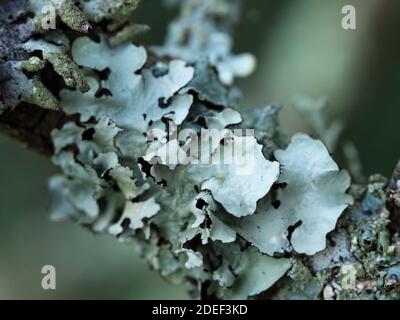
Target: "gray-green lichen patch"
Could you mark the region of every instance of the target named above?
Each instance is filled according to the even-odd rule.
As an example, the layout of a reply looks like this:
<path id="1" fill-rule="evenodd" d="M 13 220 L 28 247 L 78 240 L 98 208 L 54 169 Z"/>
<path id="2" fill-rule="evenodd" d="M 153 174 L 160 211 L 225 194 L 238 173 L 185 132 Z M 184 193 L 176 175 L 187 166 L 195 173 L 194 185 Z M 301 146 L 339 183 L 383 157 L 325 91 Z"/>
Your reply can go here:
<path id="1" fill-rule="evenodd" d="M 4 102 L 7 107 L 14 107 L 22 101 L 34 104 L 40 105 L 44 108 L 54 110 L 58 109 L 59 104 L 57 99 L 54 96 L 43 84 L 36 76 L 30 79 L 23 73 L 23 69 L 28 65 L 23 62 L 7 62 L 0 65 L 0 83 L 2 91 L 2 95 Z"/>
<path id="2" fill-rule="evenodd" d="M 280 106 L 270 106 L 243 114 L 232 108 L 239 106 L 240 92 L 232 84 L 235 77 L 247 76 L 255 68 L 255 59 L 249 54 L 232 54 L 232 39 L 228 34 L 239 8 L 237 0 L 191 0 L 179 2 L 183 8 L 180 16 L 171 26 L 164 46 L 158 47 L 149 55 L 143 47 L 130 43 L 138 34 L 147 30 L 148 26 L 132 24 L 131 14 L 138 4 L 138 0 L 93 0 L 83 1 L 61 0 L 16 1 L 8 16 L 0 10 L 0 20 L 11 22 L 1 30 L 0 48 L 2 97 L 0 112 L 23 101 L 51 109 L 60 106 L 69 115 L 78 115 L 79 119 L 53 131 L 54 162 L 62 171 L 50 180 L 49 186 L 53 197 L 52 220 L 70 219 L 97 233 L 106 233 L 134 246 L 154 269 L 174 283 L 185 282 L 192 296 L 232 299 L 263 296 L 275 299 L 395 299 L 399 296 L 400 239 L 389 225 L 390 217 L 386 202 L 398 209 L 398 178 L 391 181 L 387 197 L 386 180 L 374 175 L 367 185 L 353 185 L 350 191 L 357 204 L 345 211 L 352 198 L 346 193 L 351 181 L 346 172 L 340 170 L 326 149 L 333 150 L 342 126 L 338 121 L 328 125 L 323 112 L 324 100 L 296 99 L 295 108 L 309 119 L 311 125 L 326 145 L 305 135 L 295 135 L 290 142 L 279 123 Z M 48 90 L 40 79 L 50 71 L 64 78 L 59 87 Z M 240 146 L 245 148 L 239 162 L 223 163 L 220 155 L 232 154 Z M 56 9 L 56 31 L 42 27 L 52 8 Z M 201 143 L 208 139 L 200 134 L 206 129 L 217 130 L 212 140 L 205 148 Z M 255 129 L 255 136 L 242 136 L 229 129 Z M 181 163 L 170 162 L 168 151 L 176 152 Z M 89 32 L 90 25 L 94 27 L 88 38 L 78 34 Z M 184 130 L 191 130 L 182 138 L 177 135 Z M 216 162 L 203 164 L 206 159 Z"/>
<path id="3" fill-rule="evenodd" d="M 254 128 L 254 135 L 259 143 L 263 144 L 263 152 L 266 157 L 271 157 L 276 150 L 284 148 L 289 144 L 289 137 L 284 133 L 284 129 L 280 127 L 279 118 L 279 114 L 283 106 L 275 105 L 271 105 L 248 112 L 243 114 L 243 122 L 241 126 L 243 128 Z"/>
<path id="4" fill-rule="evenodd" d="M 258 144 L 254 137 L 238 136 L 227 137 L 222 134 L 219 139 L 213 140 L 216 144 L 211 148 L 211 152 L 204 149 L 200 150 L 200 154 L 199 158 L 193 159 L 189 159 L 190 164 L 188 166 L 187 173 L 191 175 L 191 179 L 196 182 L 202 190 L 209 190 L 215 200 L 223 206 L 228 212 L 237 217 L 245 216 L 253 214 L 256 208 L 257 201 L 266 195 L 270 189 L 273 183 L 277 180 L 279 173 L 279 166 L 278 162 L 273 162 L 266 159 L 262 153 L 262 146 Z M 175 150 L 178 149 L 177 140 L 173 140 L 161 145 L 156 151 L 146 155 L 145 160 L 149 162 L 154 158 L 158 158 L 158 163 L 168 165 L 165 158 L 158 152 L 167 146 Z M 155 173 L 153 176 L 158 181 L 165 179 L 164 175 Z M 181 150 L 181 158 L 187 158 L 186 153 Z M 197 145 L 197 138 L 187 144 L 193 143 Z M 204 160 L 208 156 L 209 160 L 205 165 Z M 226 143 L 219 144 L 223 138 Z M 174 170 L 175 166 L 168 166 Z M 174 148 L 170 145 L 174 142 Z M 217 126 L 221 124 L 217 122 Z"/>
<path id="5" fill-rule="evenodd" d="M 29 103 L 37 105 L 41 105 L 44 109 L 57 110 L 59 107 L 59 102 L 54 96 L 43 84 L 38 77 L 33 77 L 33 79 L 28 81 L 31 85 L 28 91 L 23 94 L 22 99 L 23 100 Z"/>
<path id="6" fill-rule="evenodd" d="M 131 24 L 133 25 L 128 25 L 124 27 L 113 35 L 109 40 L 111 46 L 116 46 L 120 44 L 132 41 L 142 34 L 145 33 L 151 29 L 148 25 L 140 24 Z"/>
<path id="7" fill-rule="evenodd" d="M 155 269 L 174 281 L 181 281 L 187 278 L 194 279 L 193 295 L 199 294 L 198 286 L 209 280 L 208 294 L 229 298 L 247 298 L 267 289 L 289 269 L 290 263 L 286 260 L 265 256 L 253 248 L 246 248 L 242 240 L 237 239 L 236 232 L 217 216 L 219 211 L 227 211 L 236 216 L 248 215 L 254 212 L 258 200 L 266 195 L 279 174 L 279 164 L 264 157 L 261 146 L 254 137 L 227 136 L 223 130 L 242 121 L 238 111 L 220 105 L 217 109 L 209 108 L 197 99 L 192 107 L 193 96 L 189 93 L 197 90 L 201 95 L 203 89 L 189 86 L 195 70 L 179 60 L 144 68 L 147 57 L 145 50 L 132 44 L 124 44 L 114 47 L 109 46 L 104 39 L 98 43 L 86 38 L 79 38 L 72 44 L 72 55 L 75 62 L 84 67 L 91 89 L 84 93 L 67 90 L 61 92 L 62 107 L 68 114 L 80 114 L 81 126 L 69 123 L 52 134 L 56 152 L 54 162 L 62 168 L 63 176 L 55 176 L 49 184 L 56 200 L 53 215 L 54 219 L 72 218 L 98 232 L 106 232 L 124 241 L 134 240 L 141 245 L 142 254 Z M 192 158 L 189 164 L 171 165 L 160 155 L 164 147 L 172 148 L 190 159 L 192 155 L 184 145 L 192 147 L 201 141 L 202 122 L 209 128 L 219 132 L 211 148 L 201 149 L 196 159 Z M 242 155 L 242 162 L 224 165 L 201 165 L 200 160 L 231 152 L 243 144 L 248 148 Z M 171 134 L 181 128 L 191 128 L 195 134 L 188 136 L 186 141 L 179 141 Z M 106 80 L 98 78 L 96 72 L 109 70 Z M 239 253 L 240 259 L 231 256 L 230 248 L 225 246 L 229 244 Z M 216 81 L 211 71 L 206 71 L 202 81 L 207 82 L 207 76 Z M 227 89 L 214 94 L 217 100 L 226 95 Z M 254 160 L 243 156 L 254 153 Z M 98 94 L 102 90 L 107 89 L 108 94 Z M 251 266 L 251 274 L 245 272 Z M 158 156 L 157 163 L 151 160 Z M 148 140 L 150 135 L 157 139 Z M 218 257 L 215 251 L 218 246 Z"/>
<path id="8" fill-rule="evenodd" d="M 193 78 L 189 84 L 185 87 L 184 91 L 193 91 L 198 95 L 199 100 L 209 102 L 217 106 L 232 107 L 236 107 L 240 98 L 240 92 L 235 88 L 228 88 L 219 81 L 217 71 L 205 60 L 196 63 L 195 68 L 195 73 Z"/>
<path id="9" fill-rule="evenodd" d="M 352 201 L 346 192 L 350 185 L 350 178 L 345 171 L 339 171 L 337 165 L 331 158 L 326 148 L 320 141 L 314 140 L 305 135 L 300 134 L 294 136 L 286 150 L 275 151 L 275 157 L 282 167 L 282 172 L 278 182 L 286 186 L 278 191 L 275 200 L 260 203 L 256 213 L 250 217 L 232 221 L 232 225 L 240 234 L 263 252 L 272 255 L 276 252 L 280 253 L 293 250 L 297 252 L 312 255 L 324 249 L 326 244 L 326 234 L 334 229 L 337 220 L 343 211 Z"/>
<path id="10" fill-rule="evenodd" d="M 132 44 L 125 44 L 115 47 L 110 47 L 104 38 L 99 44 L 87 38 L 78 38 L 72 45 L 72 55 L 75 61 L 80 65 L 100 71 L 109 69 L 110 73 L 107 79 L 100 82 L 94 77 L 88 77 L 88 81 L 91 85 L 91 90 L 82 97 L 79 93 L 65 90 L 61 92 L 63 107 L 66 113 L 81 113 L 81 121 L 87 121 L 91 116 L 98 118 L 107 115 L 120 127 L 134 129 L 140 132 L 145 132 L 152 123 L 159 122 L 162 117 L 167 117 L 179 124 L 186 116 L 192 101 L 192 96 L 185 94 L 173 95 L 193 78 L 193 68 L 186 66 L 183 61 L 173 60 L 167 66 L 168 71 L 164 76 L 156 77 L 151 70 L 144 69 L 141 73 L 138 73 L 145 63 L 147 56 L 143 47 L 138 47 Z M 108 90 L 108 94 L 97 97 L 96 93 L 101 89 Z M 85 100 L 86 109 L 81 107 L 81 98 Z M 122 65 L 121 61 L 126 61 Z"/>
<path id="11" fill-rule="evenodd" d="M 352 261 L 354 260 L 353 256 L 351 252 L 351 245 L 348 232 L 344 229 L 339 229 L 332 234 L 328 238 L 328 244 L 325 250 L 319 252 L 311 257 L 310 260 L 312 264 L 312 270 L 315 272 L 320 272 L 327 269 L 331 269 L 335 267 L 339 266 L 345 262 Z"/>
<path id="12" fill-rule="evenodd" d="M 201 186 L 201 190 L 210 190 L 215 200 L 220 203 L 228 212 L 237 217 L 247 216 L 253 214 L 256 209 L 257 201 L 266 195 L 275 181 L 279 178 L 279 162 L 266 160 L 262 152 L 262 146 L 257 143 L 254 137 L 238 137 L 234 136 L 230 142 L 223 146 L 221 153 L 216 153 L 211 161 L 222 164 L 214 165 L 212 177 L 203 182 Z M 230 165 L 217 160 L 222 154 L 236 155 L 234 164 Z M 240 152 L 244 153 L 239 155 Z"/>
<path id="13" fill-rule="evenodd" d="M 226 298 L 241 299 L 245 299 L 251 296 L 256 296 L 270 287 L 286 273 L 292 265 L 289 259 L 277 259 L 261 254 L 254 247 L 245 251 L 241 258 L 240 268 L 237 268 L 241 271 L 235 281 L 231 289 L 229 289 L 226 295 Z"/>
<path id="14" fill-rule="evenodd" d="M 53 4 L 55 4 L 58 13 L 62 21 L 66 24 L 72 29 L 78 31 L 86 33 L 91 29 L 91 26 L 87 19 L 85 15 L 75 4 L 73 0 L 53 0 Z"/>
<path id="15" fill-rule="evenodd" d="M 109 233 L 124 242 L 134 241 L 142 255 L 154 269 L 174 282 L 186 281 L 193 296 L 198 298 L 200 293 L 220 298 L 249 298 L 260 294 L 276 284 L 282 277 L 298 283 L 303 288 L 302 281 L 311 279 L 295 256 L 290 259 L 271 257 L 275 252 L 294 251 L 311 255 L 325 248 L 326 234 L 335 228 L 336 221 L 351 200 L 345 193 L 350 184 L 347 174 L 339 171 L 323 144 L 304 135 L 295 136 L 286 150 L 277 150 L 287 146 L 288 141 L 280 129 L 278 119 L 279 107 L 272 106 L 248 115 L 244 122 L 241 114 L 232 108 L 237 102 L 238 92 L 229 86 L 235 75 L 246 75 L 252 68 L 247 56 L 236 57 L 230 53 L 230 38 L 212 18 L 197 31 L 210 35 L 205 45 L 193 43 L 184 50 L 177 34 L 166 52 L 173 47 L 176 52 L 167 54 L 184 60 L 169 59 L 149 64 L 145 48 L 129 43 L 119 43 L 118 37 L 110 43 L 107 35 L 101 35 L 99 43 L 83 36 L 74 40 L 71 49 L 72 61 L 81 67 L 91 90 L 82 92 L 65 89 L 60 92 L 62 108 L 68 114 L 79 114 L 80 124 L 67 123 L 62 129 L 52 132 L 55 149 L 54 161 L 64 172 L 50 181 L 50 187 L 55 197 L 53 219 L 71 218 L 96 232 Z M 230 14 L 217 6 L 191 1 L 192 5 L 199 6 L 201 14 L 215 16 Z M 256 128 L 256 136 L 240 136 L 227 128 Z M 310 295 L 315 296 L 322 287 L 322 281 L 317 283 L 308 280 Z M 205 147 L 200 143 L 210 139 L 201 134 L 206 129 L 215 130 L 214 139 Z M 239 150 L 239 162 L 224 162 L 224 157 Z M 181 21 L 191 33 L 195 33 L 190 24 L 192 20 L 188 16 Z M 179 162 L 171 162 L 168 151 L 178 154 Z M 320 263 L 320 273 L 331 267 L 330 263 Z M 180 130 L 190 130 L 190 134 L 178 137 Z"/>
<path id="16" fill-rule="evenodd" d="M 106 233 L 134 246 L 154 269 L 173 282 L 184 282 L 193 296 L 232 299 L 262 296 L 277 299 L 393 299 L 399 295 L 399 238 L 388 229 L 389 215 L 386 205 L 388 199 L 394 206 L 398 205 L 398 182 L 386 198 L 386 181 L 379 176 L 372 177 L 367 186 L 353 186 L 350 192 L 358 202 L 349 210 L 345 210 L 352 201 L 347 192 L 350 182 L 346 171 L 340 171 L 327 149 L 333 151 L 341 128 L 339 121 L 328 125 L 323 113 L 324 102 L 302 98 L 297 100 L 295 107 L 310 120 L 312 126 L 326 145 L 305 135 L 295 135 L 290 141 L 279 124 L 279 106 L 270 106 L 251 112 L 241 113 L 234 109 L 239 105 L 240 92 L 232 85 L 235 77 L 247 76 L 255 67 L 255 60 L 250 54 L 232 54 L 232 40 L 228 33 L 239 7 L 236 0 L 184 0 L 180 17 L 171 25 L 165 45 L 148 54 L 144 47 L 132 44 L 132 39 L 149 27 L 132 23 L 131 14 L 138 4 L 138 0 L 99 1 L 43 0 L 29 2 L 30 8 L 12 10 L 13 21 L 23 33 L 7 27 L 1 41 L 1 67 L 2 97 L 0 112 L 23 101 L 54 109 L 60 105 L 67 115 L 79 115 L 52 134 L 54 149 L 53 161 L 62 171 L 48 183 L 54 198 L 52 213 L 53 220 L 71 219 L 97 233 Z M 44 7 L 55 7 L 57 30 L 43 30 Z M 48 72 L 62 76 L 59 88 L 47 89 L 41 80 Z M 239 162 L 225 163 L 223 156 L 234 153 L 241 146 Z M 217 131 L 206 148 L 201 143 L 209 139 L 201 134 L 206 129 Z M 255 134 L 243 136 L 229 129 L 255 129 Z M 170 151 L 178 155 L 178 163 L 170 161 Z M 90 25 L 94 27 L 87 38 L 78 34 L 89 32 Z M 11 41 L 16 34 L 22 35 L 15 42 Z M 178 135 L 188 129 L 190 134 Z"/>
<path id="17" fill-rule="evenodd" d="M 143 219 L 148 219 L 154 216 L 160 210 L 160 206 L 155 202 L 154 198 L 151 198 L 142 202 L 133 203 L 131 202 L 127 202 L 121 216 L 117 222 L 109 227 L 109 233 L 113 235 L 118 235 L 124 231 L 123 223 L 125 220 L 129 220 L 129 224 L 127 228 L 133 231 L 143 228 L 144 224 Z M 145 187 L 143 191 L 147 189 Z"/>
<path id="18" fill-rule="evenodd" d="M 302 257 L 302 264 L 299 259 L 294 260 L 292 269 L 287 273 L 288 277 L 279 282 L 275 289 L 278 293 L 271 297 L 277 299 L 288 299 L 296 298 L 338 300 L 343 299 L 348 300 L 397 299 L 400 292 L 398 267 L 400 257 L 398 235 L 391 233 L 389 227 L 389 214 L 385 207 L 386 199 L 386 181 L 383 177 L 375 175 L 370 178 L 367 185 L 353 185 L 351 192 L 356 200 L 354 206 L 341 217 L 336 230 L 328 235 L 328 241 L 326 249 L 309 258 Z M 312 269 L 307 269 L 305 265 L 310 265 Z"/>
<path id="19" fill-rule="evenodd" d="M 75 3 L 73 0 L 29 0 L 29 8 L 35 15 L 35 23 L 36 31 L 44 33 L 48 32 L 50 29 L 54 29 L 57 27 L 56 22 L 56 15 L 58 15 L 63 23 L 73 30 L 80 32 L 87 33 L 91 28 L 90 24 L 85 15 Z"/>
<path id="20" fill-rule="evenodd" d="M 44 61 L 39 58 L 34 56 L 35 57 L 31 57 L 27 60 L 22 62 L 22 66 L 23 70 L 30 72 L 37 72 L 41 70 L 45 67 L 45 61 Z"/>
<path id="21" fill-rule="evenodd" d="M 7 107 L 13 107 L 22 102 L 29 102 L 48 109 L 57 106 L 56 99 L 49 91 L 55 92 L 55 88 L 47 89 L 42 81 L 42 76 L 48 79 L 49 69 L 42 73 L 45 66 L 43 61 L 48 61 L 52 66 L 54 71 L 61 76 L 68 87 L 76 89 L 82 92 L 90 90 L 82 71 L 69 56 L 69 40 L 71 33 L 68 29 L 82 33 L 87 33 L 92 30 L 90 21 L 98 22 L 107 18 L 108 29 L 115 33 L 110 41 L 114 44 L 130 41 L 133 34 L 139 34 L 147 30 L 147 26 L 129 23 L 129 15 L 138 6 L 139 0 L 98 1 L 94 0 L 86 1 L 58 0 L 23 0 L 21 1 L 5 2 L 0 9 L 1 34 L 0 47 L 0 62 L 16 64 L 22 62 L 22 72 L 8 72 L 7 76 L 12 76 L 13 85 L 0 84 L 3 93 L 3 104 Z M 32 75 L 26 78 L 23 72 L 36 73 L 34 80 Z M 42 62 L 38 57 L 44 58 Z"/>
<path id="22" fill-rule="evenodd" d="M 319 136 L 322 141 L 326 144 L 328 150 L 333 151 L 335 150 L 339 137 L 343 129 L 343 123 L 338 120 L 334 121 L 328 124 L 326 110 L 328 104 L 325 98 L 314 99 L 309 97 L 303 96 L 297 96 L 294 100 L 293 107 L 299 112 L 315 131 Z"/>
<path id="23" fill-rule="evenodd" d="M 4 18 L 7 22 L 1 29 L 0 53 L 3 73 L 1 86 L 4 103 L 7 107 L 14 107 L 22 102 L 26 102 L 40 106 L 47 109 L 57 109 L 58 101 L 53 94 L 54 90 L 49 90 L 42 82 L 42 73 L 47 60 L 53 67 L 55 72 L 62 76 L 66 85 L 83 91 L 88 90 L 87 84 L 84 80 L 82 73 L 75 63 L 67 55 L 68 41 L 66 37 L 61 30 L 52 30 L 57 26 L 43 30 L 39 30 L 42 26 L 39 22 L 42 18 L 51 19 L 49 8 L 53 8 L 54 14 L 58 13 L 62 20 L 79 31 L 84 31 L 72 22 L 80 18 L 83 26 L 83 14 L 71 0 L 55 1 L 38 1 L 19 1 L 8 11 L 8 16 Z M 63 45 L 55 45 L 61 38 L 67 40 Z M 38 31 L 43 32 L 39 37 Z M 33 41 L 33 35 L 37 39 Z M 41 25 L 38 30 L 38 23 Z M 7 4 L 3 5 L 7 8 Z"/>
<path id="24" fill-rule="evenodd" d="M 110 20 L 114 19 L 119 20 L 122 18 L 124 19 L 138 7 L 140 0 L 92 0 L 90 1 L 82 1 L 82 5 L 84 13 L 89 17 L 89 19 L 95 22 L 99 22 L 104 19 L 108 19 Z"/>
<path id="25" fill-rule="evenodd" d="M 385 203 L 399 210 L 398 177 L 390 182 L 388 196 L 385 189 L 387 181 L 379 176 L 372 176 L 367 185 L 353 185 L 350 191 L 357 204 L 345 211 L 352 198 L 347 193 L 350 182 L 346 172 L 340 170 L 322 142 L 303 135 L 295 135 L 291 141 L 284 133 L 278 118 L 280 107 L 272 106 L 245 113 L 234 110 L 239 104 L 240 91 L 232 85 L 234 78 L 248 76 L 255 67 L 255 58 L 250 54 L 232 54 L 232 39 L 228 33 L 237 18 L 239 0 L 199 0 L 177 1 L 182 7 L 181 15 L 170 27 L 165 45 L 148 54 L 145 48 L 129 42 L 149 27 L 134 23 L 131 14 L 139 4 L 139 0 L 29 0 L 20 0 L 0 9 L 0 56 L 1 112 L 22 102 L 39 105 L 50 110 L 60 107 L 67 115 L 79 115 L 52 132 L 54 151 L 53 161 L 62 171 L 50 180 L 49 186 L 53 197 L 52 220 L 71 219 L 97 233 L 105 233 L 132 244 L 154 269 L 174 283 L 185 282 L 192 296 L 231 299 L 261 297 L 278 299 L 399 299 L 400 239 L 389 224 L 391 217 Z M 325 101 L 302 98 L 296 100 L 295 108 L 310 120 L 310 124 L 330 150 L 334 150 L 341 128 L 339 121 L 328 125 L 324 113 Z M 220 162 L 242 146 L 239 162 Z M 256 130 L 254 135 L 243 136 L 230 130 L 239 128 Z M 202 145 L 211 135 L 201 136 L 205 129 L 215 130 L 209 146 Z M 44 77 L 60 77 L 64 80 L 49 84 Z M 178 162 L 171 162 L 170 152 L 177 154 Z M 47 20 L 53 12 L 56 20 Z M 56 30 L 49 28 L 53 22 Z"/>
<path id="26" fill-rule="evenodd" d="M 24 44 L 24 49 L 30 52 L 39 51 L 42 53 L 43 59 L 49 62 L 53 67 L 55 72 L 61 76 L 64 80 L 67 86 L 72 88 L 76 88 L 82 92 L 88 91 L 89 89 L 88 83 L 86 81 L 83 73 L 75 63 L 71 59 L 66 52 L 67 48 L 63 46 L 58 46 L 54 44 L 41 40 L 30 40 Z"/>
<path id="27" fill-rule="evenodd" d="M 202 244 L 207 244 L 210 238 L 213 241 L 220 241 L 223 243 L 228 243 L 236 241 L 236 232 L 224 223 L 214 214 L 217 209 L 217 205 L 211 195 L 208 191 L 202 191 L 192 200 L 190 211 L 195 217 L 194 221 L 186 231 L 184 235 L 185 239 L 192 239 L 199 235 L 200 235 Z"/>
<path id="28" fill-rule="evenodd" d="M 226 25 L 227 21 L 233 20 L 238 8 L 238 1 L 210 1 L 188 0 L 181 12 L 180 18 L 175 21 L 170 25 L 165 43 L 162 47 L 155 47 L 154 50 L 161 55 L 176 57 L 180 58 L 191 63 L 195 63 L 204 60 L 214 66 L 217 72 L 220 82 L 225 85 L 232 85 L 235 77 L 246 77 L 254 71 L 256 63 L 254 56 L 247 53 L 237 55 L 231 54 L 232 44 L 232 40 L 227 31 L 230 27 Z"/>
<path id="29" fill-rule="evenodd" d="M 217 267 L 212 276 L 213 281 L 208 290 L 208 294 L 217 298 L 234 299 L 245 299 L 253 297 L 268 289 L 290 269 L 291 263 L 289 259 L 278 259 L 263 255 L 254 246 L 244 250 L 242 241 L 239 240 L 233 243 L 223 244 L 220 242 L 213 242 L 212 247 L 213 254 L 209 260 L 210 266 Z"/>

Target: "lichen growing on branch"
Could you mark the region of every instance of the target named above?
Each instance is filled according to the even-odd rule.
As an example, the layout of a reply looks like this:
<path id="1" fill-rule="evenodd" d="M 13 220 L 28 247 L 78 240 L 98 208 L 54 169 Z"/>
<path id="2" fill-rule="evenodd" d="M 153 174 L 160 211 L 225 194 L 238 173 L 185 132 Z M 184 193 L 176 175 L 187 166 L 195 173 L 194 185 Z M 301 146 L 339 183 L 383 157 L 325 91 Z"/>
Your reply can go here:
<path id="1" fill-rule="evenodd" d="M 48 109 L 56 109 L 66 115 L 62 125 L 57 123 L 52 131 L 52 160 L 62 171 L 48 182 L 54 199 L 51 217 L 55 220 L 71 219 L 96 233 L 107 233 L 136 248 L 153 269 L 173 282 L 184 282 L 193 298 L 348 299 L 399 299 L 400 246 L 397 229 L 389 228 L 394 219 L 389 213 L 398 211 L 398 175 L 388 186 L 384 178 L 374 175 L 366 185 L 351 184 L 349 173 L 339 169 L 323 142 L 300 133 L 289 139 L 278 121 L 280 107 L 270 106 L 248 113 L 240 113 L 240 92 L 233 84 L 235 78 L 248 76 L 255 69 L 255 58 L 249 54 L 233 54 L 229 31 L 238 16 L 240 2 L 231 0 L 181 1 L 181 14 L 171 25 L 164 45 L 147 49 L 130 41 L 141 27 L 130 22 L 130 15 L 140 1 L 125 0 L 109 1 L 32 1 L 17 1 L 14 14 L 3 29 L 2 44 L 12 44 L 17 50 L 1 50 L 1 77 L 2 101 L 0 112 L 10 112 L 20 104 L 26 103 Z M 45 30 L 37 26 L 44 18 L 42 8 L 54 5 L 59 29 Z M 232 154 L 243 147 L 255 157 L 241 156 L 241 162 L 220 163 L 221 156 Z M 315 109 L 313 118 L 323 140 L 329 138 L 322 131 L 327 130 Z M 312 105 L 303 102 L 299 109 L 313 115 Z M 254 135 L 240 135 L 239 130 L 255 129 Z M 45 79 L 50 75 L 59 81 L 51 85 Z M 204 136 L 205 130 L 215 130 L 212 137 Z M 338 137 L 334 135 L 327 143 L 331 147 Z"/>

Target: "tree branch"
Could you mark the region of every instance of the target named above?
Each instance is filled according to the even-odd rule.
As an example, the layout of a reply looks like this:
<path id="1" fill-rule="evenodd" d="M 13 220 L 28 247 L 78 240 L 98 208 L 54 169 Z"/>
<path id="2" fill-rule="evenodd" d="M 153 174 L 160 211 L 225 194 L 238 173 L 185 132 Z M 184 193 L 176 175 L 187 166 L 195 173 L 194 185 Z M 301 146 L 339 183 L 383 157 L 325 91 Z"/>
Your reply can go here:
<path id="1" fill-rule="evenodd" d="M 28 147 L 45 155 L 50 157 L 53 153 L 53 144 L 51 138 L 51 131 L 56 128 L 60 128 L 68 121 L 76 120 L 76 117 L 67 116 L 61 111 L 47 110 L 34 105 L 21 104 L 13 109 L 6 110 L 3 114 L 0 115 L 0 131 L 18 140 L 23 143 Z"/>
<path id="2" fill-rule="evenodd" d="M 314 299 L 397 298 L 400 288 L 398 265 L 400 256 L 397 229 L 389 230 L 388 224 L 399 212 L 399 175 L 397 169 L 388 188 L 386 179 L 378 175 L 371 177 L 366 185 L 351 185 L 346 171 L 340 171 L 323 143 L 306 135 L 297 135 L 289 142 L 279 126 L 277 107 L 269 107 L 244 115 L 232 108 L 238 92 L 232 85 L 233 78 L 249 74 L 254 69 L 254 60 L 250 54 L 235 55 L 231 53 L 231 40 L 225 30 L 235 16 L 231 9 L 237 7 L 238 1 L 185 1 L 181 15 L 171 28 L 164 46 L 153 49 L 158 57 L 131 43 L 113 48 L 107 40 L 113 37 L 116 42 L 129 40 L 124 30 L 129 27 L 125 6 L 137 7 L 137 0 L 121 0 L 109 2 L 109 12 L 102 6 L 90 21 L 93 26 L 89 39 L 77 36 L 76 32 L 88 32 L 88 22 L 72 0 L 56 1 L 59 18 L 65 23 L 57 31 L 38 35 L 39 30 L 25 30 L 34 26 L 28 16 L 16 18 L 8 23 L 1 59 L 8 73 L 0 79 L 5 108 L 0 109 L 0 129 L 53 159 L 63 172 L 50 180 L 50 189 L 55 196 L 52 218 L 71 219 L 98 233 L 105 232 L 126 241 L 134 240 L 151 266 L 173 280 L 185 282 L 195 297 L 210 298 L 253 297 L 283 299 L 301 298 Z M 219 169 L 192 165 L 171 165 L 161 157 L 154 164 L 152 155 L 167 146 L 187 155 L 178 141 L 170 133 L 181 128 L 194 129 L 184 145 L 196 145 L 203 129 L 216 129 L 219 133 L 240 124 L 259 130 L 255 136 L 218 136 L 217 146 L 212 146 L 211 155 L 218 149 L 229 154 L 235 143 L 251 141 L 256 152 L 255 172 L 250 177 L 238 175 L 229 165 Z M 69 42 L 78 42 L 74 57 L 84 68 L 79 68 L 71 57 Z M 33 41 L 26 47 L 26 41 L 35 32 L 42 42 Z M 153 141 L 147 141 L 151 133 L 161 135 Z M 91 80 L 93 90 L 85 92 Z M 356 202 L 346 210 L 353 196 Z M 201 156 L 210 154 L 208 147 Z M 66 116 L 64 112 L 78 116 Z"/>

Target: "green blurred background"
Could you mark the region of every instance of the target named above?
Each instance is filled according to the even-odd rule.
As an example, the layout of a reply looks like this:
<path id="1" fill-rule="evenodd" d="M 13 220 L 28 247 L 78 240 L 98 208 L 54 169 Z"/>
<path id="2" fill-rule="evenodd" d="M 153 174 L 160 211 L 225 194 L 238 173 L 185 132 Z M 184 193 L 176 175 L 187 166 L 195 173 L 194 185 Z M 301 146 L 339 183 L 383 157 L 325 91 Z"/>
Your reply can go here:
<path id="1" fill-rule="evenodd" d="M 400 114 L 400 42 L 397 34 L 400 29 L 400 1 L 390 0 L 244 0 L 243 20 L 235 28 L 235 52 L 249 51 L 256 55 L 258 62 L 257 70 L 252 76 L 238 82 L 244 93 L 243 108 L 252 108 L 278 102 L 285 106 L 280 121 L 289 133 L 300 131 L 313 132 L 291 106 L 295 95 L 302 94 L 317 98 L 323 96 L 329 100 L 328 113 L 330 118 L 344 120 L 346 127 L 340 140 L 352 140 L 359 150 L 365 175 L 379 172 L 389 176 L 400 155 L 400 135 L 397 131 Z M 169 284 L 147 268 L 130 246 L 121 244 L 111 237 L 94 235 L 71 223 L 53 223 L 48 220 L 49 197 L 47 191 L 47 179 L 56 171 L 48 160 L 4 136 L 0 136 L 0 299 L 84 299 L 173 299 L 188 298 L 183 288 Z M 156 0 L 146 0 L 135 15 L 137 22 L 150 24 L 152 31 L 140 39 L 146 45 L 161 44 L 167 23 L 177 12 L 172 8 L 165 8 Z M 55 265 L 57 272 L 57 290 L 44 291 L 41 287 L 41 267 L 47 264 Z M 341 7 L 346 4 L 355 5 L 357 12 L 357 30 L 343 30 L 341 26 Z M 343 155 L 333 154 L 344 167 Z"/>

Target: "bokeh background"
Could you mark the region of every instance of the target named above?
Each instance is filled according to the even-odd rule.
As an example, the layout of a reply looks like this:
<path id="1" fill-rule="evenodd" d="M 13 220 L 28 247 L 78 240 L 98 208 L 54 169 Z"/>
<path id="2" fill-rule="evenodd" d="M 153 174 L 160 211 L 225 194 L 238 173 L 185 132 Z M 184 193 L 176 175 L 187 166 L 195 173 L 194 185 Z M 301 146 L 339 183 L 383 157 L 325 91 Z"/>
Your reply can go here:
<path id="1" fill-rule="evenodd" d="M 400 156 L 400 135 L 398 131 L 400 118 L 400 43 L 398 35 L 400 28 L 400 1 L 390 0 L 244 0 L 243 18 L 235 29 L 235 52 L 253 52 L 258 60 L 257 70 L 252 76 L 238 82 L 244 93 L 243 108 L 254 108 L 278 102 L 285 107 L 281 115 L 281 123 L 289 133 L 303 131 L 312 133 L 311 127 L 293 109 L 293 97 L 299 94 L 307 95 L 315 98 L 324 97 L 329 101 L 327 112 L 331 119 L 341 119 L 346 125 L 340 140 L 351 140 L 358 148 L 365 176 L 377 172 L 389 175 Z M 53 223 L 48 220 L 49 197 L 47 191 L 47 178 L 57 171 L 48 160 L 7 137 L 0 137 L 0 299 L 181 299 L 188 298 L 183 288 L 168 283 L 150 270 L 129 245 L 124 245 L 107 236 L 96 236 L 71 223 Z M 134 16 L 138 23 L 148 23 L 153 29 L 139 40 L 146 45 L 162 43 L 168 21 L 176 15 L 176 9 L 163 7 L 160 1 L 145 0 Z M 57 272 L 57 290 L 47 291 L 41 289 L 41 267 L 46 264 L 55 265 Z M 341 26 L 341 7 L 346 4 L 355 5 L 357 12 L 357 30 L 343 30 Z M 347 164 L 342 154 L 334 152 L 334 156 L 345 168 Z"/>

